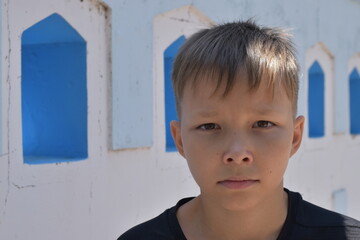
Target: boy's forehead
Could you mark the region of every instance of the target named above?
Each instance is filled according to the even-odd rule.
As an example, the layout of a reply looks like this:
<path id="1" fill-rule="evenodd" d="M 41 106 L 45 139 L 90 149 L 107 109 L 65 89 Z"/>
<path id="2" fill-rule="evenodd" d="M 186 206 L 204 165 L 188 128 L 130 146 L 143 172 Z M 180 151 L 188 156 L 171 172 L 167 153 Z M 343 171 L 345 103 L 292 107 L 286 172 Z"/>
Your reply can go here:
<path id="1" fill-rule="evenodd" d="M 211 98 L 225 98 L 230 92 L 235 91 L 239 92 L 239 94 L 245 92 L 251 94 L 258 91 L 262 91 L 264 94 L 268 93 L 272 93 L 280 90 L 268 84 L 266 80 L 261 80 L 259 84 L 255 86 L 251 86 L 250 82 L 246 74 L 239 74 L 231 81 L 227 80 L 226 76 L 222 78 L 215 77 L 217 78 L 207 76 L 198 78 L 185 85 L 184 90 L 184 96 L 185 93 L 197 95 L 202 95 L 206 94 Z"/>
<path id="2" fill-rule="evenodd" d="M 242 90 L 245 88 L 250 91 L 248 79 L 245 74 L 240 74 L 232 79 L 228 79 L 226 74 L 221 75 L 215 74 L 204 74 L 206 75 L 199 76 L 195 79 L 193 78 L 189 83 L 185 85 L 184 91 L 192 92 L 192 94 L 201 94 L 205 91 L 211 95 L 211 97 L 226 97 L 229 92 L 233 90 Z M 238 86 L 241 85 L 241 87 Z"/>
<path id="3" fill-rule="evenodd" d="M 249 79 L 245 76 L 239 76 L 234 79 L 232 86 L 227 86 L 228 83 L 225 81 L 219 81 L 218 79 L 206 78 L 200 78 L 190 84 L 188 84 L 184 87 L 183 98 L 181 102 L 186 101 L 193 100 L 194 97 L 198 100 L 202 99 L 204 101 L 210 100 L 221 101 L 227 98 L 231 93 L 246 95 L 256 95 L 259 101 L 267 102 L 290 101 L 291 103 L 291 109 L 288 111 L 294 111 L 292 101 L 289 97 L 285 88 L 283 84 L 277 83 L 271 86 L 266 79 L 261 80 L 258 86 L 251 87 L 249 83 Z M 263 78 L 266 78 L 264 75 Z M 188 98 L 190 99 L 183 99 Z"/>

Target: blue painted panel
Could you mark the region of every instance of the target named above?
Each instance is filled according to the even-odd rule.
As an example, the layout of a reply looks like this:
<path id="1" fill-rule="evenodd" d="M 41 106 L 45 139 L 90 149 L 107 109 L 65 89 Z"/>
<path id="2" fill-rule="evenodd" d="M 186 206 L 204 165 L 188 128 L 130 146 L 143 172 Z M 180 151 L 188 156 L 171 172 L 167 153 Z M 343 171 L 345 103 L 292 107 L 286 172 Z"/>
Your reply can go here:
<path id="1" fill-rule="evenodd" d="M 54 43 L 75 42 L 84 42 L 84 39 L 78 33 L 63 17 L 56 13 L 54 13 L 45 19 L 37 23 L 32 26 L 27 30 L 23 32 L 22 37 L 22 45 L 39 44 L 49 43 L 54 44 Z"/>
<path id="2" fill-rule="evenodd" d="M 350 75 L 349 82 L 350 94 L 349 92 L 350 98 L 350 133 L 353 134 L 360 134 L 360 77 L 358 72 L 356 68 L 354 68 Z"/>
<path id="3" fill-rule="evenodd" d="M 77 32 L 60 17 L 55 22 L 51 16 L 49 22 L 47 18 L 33 27 L 26 30 L 22 36 L 22 80 L 21 84 L 22 104 L 22 122 L 24 163 L 31 164 L 71 161 L 84 159 L 88 157 L 87 140 L 87 99 L 86 76 L 86 42 L 79 36 Z M 34 44 L 34 39 L 38 39 L 38 34 L 45 36 L 48 29 L 62 29 L 63 39 L 77 39 L 73 42 L 62 42 L 46 43 Z M 64 28 L 64 23 L 70 27 Z M 75 32 L 78 36 L 72 36 Z"/>
<path id="4" fill-rule="evenodd" d="M 325 102 L 325 85 L 324 87 L 325 82 L 324 73 L 318 61 L 315 61 L 310 68 L 308 77 L 309 81 L 308 98 L 309 127 L 309 138 L 317 138 L 325 136 L 325 108 L 324 110 Z"/>
<path id="5" fill-rule="evenodd" d="M 342 189 L 344 188 L 333 191 L 332 195 L 333 201 L 333 205 L 334 209 L 333 210 L 339 213 L 343 214 L 347 214 L 347 201 L 348 203 L 347 197 L 347 193 L 346 189 Z"/>
<path id="6" fill-rule="evenodd" d="M 176 103 L 173 89 L 172 84 L 172 78 L 171 78 L 173 62 L 179 49 L 186 40 L 184 36 L 181 36 L 170 45 L 164 52 L 164 69 L 165 103 L 165 121 L 166 143 L 166 151 L 168 152 L 177 151 L 176 147 L 171 134 L 170 125 L 171 120 L 178 120 L 177 116 L 176 107 Z"/>

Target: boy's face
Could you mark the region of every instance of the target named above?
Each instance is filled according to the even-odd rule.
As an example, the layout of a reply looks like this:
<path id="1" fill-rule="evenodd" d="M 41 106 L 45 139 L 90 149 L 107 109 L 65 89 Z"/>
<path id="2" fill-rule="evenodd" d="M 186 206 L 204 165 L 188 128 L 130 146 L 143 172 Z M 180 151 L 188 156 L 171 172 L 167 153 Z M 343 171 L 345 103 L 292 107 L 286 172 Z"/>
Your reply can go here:
<path id="1" fill-rule="evenodd" d="M 283 193 L 283 177 L 289 158 L 297 151 L 301 142 L 304 118 L 300 117 L 295 119 L 291 102 L 282 88 L 276 89 L 273 94 L 265 84 L 261 84 L 257 90 L 249 91 L 246 81 L 241 81 L 236 82 L 227 96 L 223 98 L 221 89 L 214 94 L 214 85 L 200 80 L 194 90 L 186 87 L 180 104 L 181 108 L 180 122 L 173 121 L 171 125 L 173 136 L 179 152 L 187 161 L 191 172 L 201 191 L 201 197 L 206 200 L 215 201 L 226 209 L 233 210 L 247 209 L 270 201 Z"/>

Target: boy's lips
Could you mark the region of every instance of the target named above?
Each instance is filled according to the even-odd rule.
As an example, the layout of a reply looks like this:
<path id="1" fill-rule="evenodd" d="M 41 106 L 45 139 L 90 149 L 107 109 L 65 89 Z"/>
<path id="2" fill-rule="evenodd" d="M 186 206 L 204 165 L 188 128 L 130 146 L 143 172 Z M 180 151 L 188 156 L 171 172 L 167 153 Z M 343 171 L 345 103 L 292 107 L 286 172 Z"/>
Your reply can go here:
<path id="1" fill-rule="evenodd" d="M 249 187 L 259 182 L 260 181 L 255 179 L 239 178 L 230 178 L 218 182 L 218 184 L 219 184 L 229 189 L 244 189 Z"/>

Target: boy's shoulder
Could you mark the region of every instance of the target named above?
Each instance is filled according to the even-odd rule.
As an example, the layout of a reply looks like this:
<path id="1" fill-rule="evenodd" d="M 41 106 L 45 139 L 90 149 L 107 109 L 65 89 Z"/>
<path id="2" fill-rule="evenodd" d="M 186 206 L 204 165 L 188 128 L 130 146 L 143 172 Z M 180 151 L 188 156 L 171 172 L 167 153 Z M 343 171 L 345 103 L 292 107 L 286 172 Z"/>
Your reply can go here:
<path id="1" fill-rule="evenodd" d="M 120 236 L 117 240 L 175 240 L 179 240 L 186 239 L 177 220 L 176 213 L 179 207 L 194 198 L 184 198 L 179 201 L 175 206 L 170 208 L 166 210 L 158 216 L 150 220 L 140 224 L 130 229 Z"/>
<path id="2" fill-rule="evenodd" d="M 300 194 L 298 193 L 288 191 L 290 200 L 289 203 L 289 214 L 283 230 L 284 231 L 283 235 L 292 236 L 300 236 L 302 237 L 293 239 L 324 239 L 331 240 L 329 239 L 344 240 L 360 240 L 360 222 L 354 219 L 344 215 L 325 209 L 303 200 Z"/>

